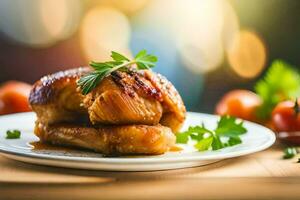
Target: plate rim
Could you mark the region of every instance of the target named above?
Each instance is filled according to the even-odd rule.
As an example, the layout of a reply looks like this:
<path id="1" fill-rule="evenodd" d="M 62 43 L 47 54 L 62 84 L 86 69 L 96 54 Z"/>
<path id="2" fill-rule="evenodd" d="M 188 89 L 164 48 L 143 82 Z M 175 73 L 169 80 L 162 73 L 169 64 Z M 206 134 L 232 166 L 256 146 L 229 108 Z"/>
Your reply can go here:
<path id="1" fill-rule="evenodd" d="M 82 162 L 110 164 L 139 164 L 160 163 L 189 162 L 193 162 L 207 160 L 225 159 L 247 155 L 261 151 L 266 149 L 276 142 L 276 137 L 274 132 L 268 128 L 256 123 L 243 120 L 248 124 L 254 126 L 264 129 L 264 133 L 269 137 L 269 140 L 262 145 L 257 147 L 255 150 L 249 149 L 239 150 L 239 152 L 229 152 L 223 153 L 222 158 L 218 154 L 208 155 L 191 155 L 176 157 L 157 157 L 153 156 L 133 157 L 126 158 L 122 157 L 73 157 L 57 155 L 41 154 L 30 153 L 11 150 L 10 148 L 7 148 L 0 143 L 0 152 L 3 154 L 7 154 L 11 155 L 28 157 L 36 159 L 40 159 L 58 161 L 78 162 Z M 15 117 L 22 115 L 26 116 L 34 114 L 33 112 L 27 112 L 25 113 L 20 113 L 0 116 L 0 118 Z M 214 118 L 219 116 L 205 113 L 191 112 L 187 112 L 188 115 L 203 115 Z"/>

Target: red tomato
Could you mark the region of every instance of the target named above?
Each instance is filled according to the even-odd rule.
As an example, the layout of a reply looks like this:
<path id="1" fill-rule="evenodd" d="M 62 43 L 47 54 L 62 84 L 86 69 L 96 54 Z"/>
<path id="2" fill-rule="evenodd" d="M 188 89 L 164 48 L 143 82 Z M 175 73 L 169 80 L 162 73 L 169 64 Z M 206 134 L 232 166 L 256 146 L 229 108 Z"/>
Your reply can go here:
<path id="1" fill-rule="evenodd" d="M 252 92 L 247 90 L 234 90 L 229 92 L 219 101 L 219 102 L 216 107 L 216 114 L 221 115 L 229 115 L 237 117 L 243 119 L 251 121 L 257 121 L 256 114 L 255 116 L 256 108 L 261 105 L 262 102 L 259 96 Z"/>
<path id="2" fill-rule="evenodd" d="M 0 86 L 0 114 L 6 114 L 20 112 L 26 112 L 31 110 L 28 101 L 28 97 L 32 86 L 26 83 L 15 81 L 10 81 Z"/>
<path id="3" fill-rule="evenodd" d="M 291 131 L 300 131 L 300 114 L 298 110 L 300 109 L 298 105 L 295 108 L 295 102 L 291 101 L 285 101 L 280 103 L 279 103 L 274 109 L 272 113 L 272 122 L 275 129 L 275 130 L 279 132 L 284 131 L 290 132 Z"/>

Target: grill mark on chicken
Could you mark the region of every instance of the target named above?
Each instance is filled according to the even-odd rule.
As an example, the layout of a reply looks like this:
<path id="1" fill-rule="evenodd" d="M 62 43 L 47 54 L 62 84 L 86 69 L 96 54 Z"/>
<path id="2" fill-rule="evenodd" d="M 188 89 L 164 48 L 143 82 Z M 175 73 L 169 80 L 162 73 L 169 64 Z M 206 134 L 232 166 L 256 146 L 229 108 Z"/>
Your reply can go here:
<path id="1" fill-rule="evenodd" d="M 145 82 L 141 79 L 140 75 L 136 74 L 135 73 L 134 78 L 137 84 L 135 85 L 139 88 L 142 88 L 145 93 L 149 96 L 152 97 L 161 102 L 163 101 L 161 91 L 156 88 L 152 87 L 154 86 L 150 87 L 149 85 L 145 84 Z"/>
<path id="2" fill-rule="evenodd" d="M 123 74 L 118 71 L 115 71 L 111 73 L 112 78 L 116 84 L 122 88 L 125 93 L 131 97 L 134 97 L 135 96 L 135 92 L 132 87 L 132 86 L 126 83 L 125 84 L 124 78 L 125 78 Z"/>
<path id="3" fill-rule="evenodd" d="M 124 91 L 127 94 L 132 97 L 136 96 L 135 95 L 135 92 L 139 92 L 143 93 L 143 95 L 153 98 L 161 102 L 163 100 L 161 92 L 157 88 L 153 87 L 151 83 L 146 84 L 145 82 L 145 78 L 143 74 L 132 70 L 128 71 L 130 72 L 125 72 L 115 71 L 111 73 L 111 75 L 115 83 L 121 87 Z"/>

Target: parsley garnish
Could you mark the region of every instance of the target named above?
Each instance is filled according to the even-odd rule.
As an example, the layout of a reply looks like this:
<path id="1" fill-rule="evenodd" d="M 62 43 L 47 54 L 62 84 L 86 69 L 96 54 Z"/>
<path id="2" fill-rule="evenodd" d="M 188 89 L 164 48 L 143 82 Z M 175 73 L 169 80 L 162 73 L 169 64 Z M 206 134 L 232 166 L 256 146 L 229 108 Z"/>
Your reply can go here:
<path id="1" fill-rule="evenodd" d="M 6 135 L 6 139 L 16 139 L 20 138 L 21 132 L 18 130 L 7 130 Z"/>
<path id="2" fill-rule="evenodd" d="M 273 62 L 266 74 L 265 77 L 256 84 L 255 89 L 256 93 L 260 96 L 263 101 L 262 105 L 258 108 L 257 112 L 257 116 L 261 119 L 268 119 L 274 107 L 280 102 L 284 100 L 290 99 L 294 99 L 300 95 L 300 77 L 297 71 L 293 69 L 290 65 L 282 61 L 278 60 Z"/>
<path id="3" fill-rule="evenodd" d="M 143 50 L 138 53 L 135 56 L 133 60 L 131 60 L 123 55 L 119 53 L 112 51 L 111 54 L 112 61 L 104 62 L 97 62 L 91 61 L 90 66 L 94 68 L 94 71 L 86 75 L 79 79 L 77 83 L 80 88 L 81 88 L 82 92 L 83 95 L 87 94 L 92 90 L 99 84 L 102 79 L 108 76 L 113 72 L 118 70 L 123 71 L 128 71 L 129 67 L 130 67 L 135 64 L 138 70 L 149 69 L 155 66 L 155 64 L 157 61 L 157 57 L 153 55 L 149 54 L 148 55 L 146 50 Z"/>
<path id="4" fill-rule="evenodd" d="M 288 159 L 293 158 L 296 154 L 297 156 L 298 151 L 297 148 L 293 147 L 288 147 L 284 149 L 284 152 L 283 159 Z"/>
<path id="5" fill-rule="evenodd" d="M 203 123 L 201 126 L 193 126 L 189 127 L 187 131 L 176 134 L 176 143 L 186 144 L 190 140 L 196 141 L 195 148 L 201 151 L 212 150 L 216 150 L 224 148 L 229 146 L 233 146 L 242 143 L 242 140 L 240 139 L 240 135 L 245 134 L 247 131 L 243 125 L 243 121 L 239 122 L 234 117 L 228 116 L 222 116 L 218 122 L 216 130 L 208 130 Z"/>

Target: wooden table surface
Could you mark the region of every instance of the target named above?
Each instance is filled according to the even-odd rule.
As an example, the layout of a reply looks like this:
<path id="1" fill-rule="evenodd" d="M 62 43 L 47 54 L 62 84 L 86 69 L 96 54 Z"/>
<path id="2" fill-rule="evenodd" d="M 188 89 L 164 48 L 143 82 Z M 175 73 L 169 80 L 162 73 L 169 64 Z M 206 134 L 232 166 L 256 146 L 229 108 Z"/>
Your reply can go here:
<path id="1" fill-rule="evenodd" d="M 297 163 L 297 157 L 292 159 L 286 160 L 281 159 L 283 146 L 277 144 L 265 151 L 247 156 L 231 159 L 224 160 L 207 166 L 176 170 L 149 172 L 108 172 L 68 169 L 33 165 L 11 160 L 0 156 L 0 199 L 70 199 L 74 200 L 79 199 L 201 199 L 300 199 L 300 163 Z"/>

